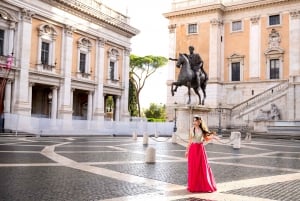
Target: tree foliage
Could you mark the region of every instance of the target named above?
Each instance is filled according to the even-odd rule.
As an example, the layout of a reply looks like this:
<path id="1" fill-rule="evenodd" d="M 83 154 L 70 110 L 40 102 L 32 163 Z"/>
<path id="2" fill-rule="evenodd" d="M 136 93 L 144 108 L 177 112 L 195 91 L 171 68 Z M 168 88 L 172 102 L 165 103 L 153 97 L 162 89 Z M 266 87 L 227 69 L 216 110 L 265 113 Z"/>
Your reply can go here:
<path id="1" fill-rule="evenodd" d="M 149 108 L 144 111 L 145 116 L 148 118 L 161 119 L 165 120 L 166 118 L 166 106 L 164 105 L 160 105 L 153 103 L 151 103 Z"/>
<path id="2" fill-rule="evenodd" d="M 158 68 L 166 65 L 168 61 L 168 59 L 164 57 L 160 56 L 156 56 L 150 55 L 142 57 L 135 55 L 131 54 L 130 57 L 130 80 L 134 86 L 136 95 L 136 100 L 138 112 L 138 116 L 140 117 L 141 115 L 140 100 L 140 94 L 145 85 L 146 81 Z"/>
<path id="3" fill-rule="evenodd" d="M 130 79 L 129 82 L 129 95 L 128 100 L 129 98 L 128 102 L 129 102 L 128 106 L 128 110 L 130 114 L 130 116 L 138 116 L 137 101 L 136 93 L 136 89 L 133 83 L 132 84 L 132 79 Z"/>

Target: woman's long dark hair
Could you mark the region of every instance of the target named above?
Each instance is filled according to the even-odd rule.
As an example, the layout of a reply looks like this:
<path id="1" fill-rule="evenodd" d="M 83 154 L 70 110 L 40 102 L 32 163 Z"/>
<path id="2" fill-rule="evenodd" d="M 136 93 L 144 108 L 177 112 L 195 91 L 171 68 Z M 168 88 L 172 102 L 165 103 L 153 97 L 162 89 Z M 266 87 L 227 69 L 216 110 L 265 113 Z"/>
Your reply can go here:
<path id="1" fill-rule="evenodd" d="M 196 116 L 193 118 L 197 120 L 197 121 L 201 120 L 201 122 L 199 126 L 199 128 L 200 128 L 202 132 L 204 137 L 211 135 L 211 132 L 207 130 L 204 129 L 202 125 L 202 121 L 201 117 Z M 194 127 L 193 132 L 195 135 L 195 129 Z"/>

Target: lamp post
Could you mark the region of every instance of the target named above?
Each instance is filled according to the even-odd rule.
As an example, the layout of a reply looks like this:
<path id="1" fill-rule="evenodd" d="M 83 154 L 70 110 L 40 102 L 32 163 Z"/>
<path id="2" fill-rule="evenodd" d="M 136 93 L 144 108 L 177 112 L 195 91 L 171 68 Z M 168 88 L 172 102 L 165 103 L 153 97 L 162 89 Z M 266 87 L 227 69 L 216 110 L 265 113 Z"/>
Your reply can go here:
<path id="1" fill-rule="evenodd" d="M 217 109 L 219 117 L 219 121 L 218 124 L 219 122 L 218 129 L 218 136 L 222 137 L 221 123 L 221 119 L 222 111 L 221 104 L 219 104 Z"/>
<path id="2" fill-rule="evenodd" d="M 49 108 L 48 106 L 49 114 L 49 118 L 51 118 L 52 102 L 52 92 L 49 92 L 48 94 L 48 98 Z"/>
<path id="3" fill-rule="evenodd" d="M 177 110 L 175 107 L 174 112 L 175 110 L 174 124 L 173 132 L 175 133 L 177 130 L 177 125 L 176 124 L 177 118 L 176 114 Z"/>

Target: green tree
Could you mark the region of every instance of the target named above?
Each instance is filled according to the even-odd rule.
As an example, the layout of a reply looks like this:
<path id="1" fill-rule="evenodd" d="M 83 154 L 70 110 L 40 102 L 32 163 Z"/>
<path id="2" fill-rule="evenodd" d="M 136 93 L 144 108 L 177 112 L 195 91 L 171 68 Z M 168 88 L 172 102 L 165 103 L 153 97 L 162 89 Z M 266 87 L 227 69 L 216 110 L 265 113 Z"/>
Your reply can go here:
<path id="1" fill-rule="evenodd" d="M 166 106 L 164 105 L 160 105 L 153 103 L 151 103 L 149 108 L 144 111 L 145 116 L 149 119 L 149 118 L 156 119 L 165 120 L 166 118 Z"/>
<path id="2" fill-rule="evenodd" d="M 136 94 L 137 105 L 138 109 L 138 114 L 139 118 L 141 116 L 140 99 L 140 94 L 142 90 L 145 85 L 146 81 L 158 68 L 166 65 L 168 61 L 168 59 L 164 57 L 160 56 L 156 56 L 150 55 L 142 57 L 131 54 L 130 57 L 130 79 L 134 86 Z"/>
<path id="3" fill-rule="evenodd" d="M 130 116 L 138 116 L 137 101 L 136 93 L 136 89 L 134 83 L 133 84 L 132 79 L 129 79 L 129 95 L 128 100 L 129 98 L 128 103 L 129 101 L 128 108 L 129 113 L 130 111 Z"/>

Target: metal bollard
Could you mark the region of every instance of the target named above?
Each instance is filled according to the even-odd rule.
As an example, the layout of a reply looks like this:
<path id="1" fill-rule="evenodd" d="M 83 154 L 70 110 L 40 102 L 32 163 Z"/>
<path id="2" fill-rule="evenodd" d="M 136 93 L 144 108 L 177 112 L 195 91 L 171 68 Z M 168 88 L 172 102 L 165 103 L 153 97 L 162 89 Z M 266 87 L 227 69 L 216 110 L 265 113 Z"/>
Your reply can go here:
<path id="1" fill-rule="evenodd" d="M 240 149 L 241 143 L 241 133 L 239 132 L 232 132 L 234 133 L 233 148 L 236 149 Z"/>
<path id="2" fill-rule="evenodd" d="M 148 147 L 146 151 L 145 162 L 148 163 L 155 163 L 156 157 L 156 152 L 155 148 L 151 147 Z"/>
<path id="3" fill-rule="evenodd" d="M 143 145 L 147 145 L 148 143 L 148 136 L 145 132 L 143 135 Z"/>

